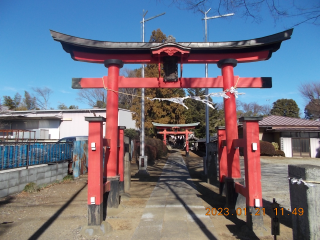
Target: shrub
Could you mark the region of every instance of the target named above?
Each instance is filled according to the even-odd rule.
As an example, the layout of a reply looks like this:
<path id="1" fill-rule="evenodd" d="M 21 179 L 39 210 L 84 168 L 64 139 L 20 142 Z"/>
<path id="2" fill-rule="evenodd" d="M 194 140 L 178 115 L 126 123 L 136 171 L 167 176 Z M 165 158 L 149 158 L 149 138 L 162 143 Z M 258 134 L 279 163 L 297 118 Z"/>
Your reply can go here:
<path id="1" fill-rule="evenodd" d="M 25 192 L 32 193 L 39 191 L 39 188 L 36 183 L 32 182 L 29 183 L 25 186 L 23 191 Z"/>
<path id="2" fill-rule="evenodd" d="M 274 156 L 275 154 L 275 150 L 274 146 L 270 143 L 265 141 L 260 141 L 260 155 L 263 156 Z"/>
<path id="3" fill-rule="evenodd" d="M 275 150 L 279 150 L 279 146 L 278 143 L 274 142 L 272 142 L 273 147 L 274 145 Z"/>
<path id="4" fill-rule="evenodd" d="M 285 153 L 284 152 L 280 150 L 276 150 L 275 152 L 275 156 L 280 156 L 285 157 Z"/>
<path id="5" fill-rule="evenodd" d="M 129 129 L 125 129 L 124 131 L 124 135 L 130 138 L 131 139 L 137 139 L 139 138 L 139 134 L 138 134 L 137 130 L 130 128 Z"/>
<path id="6" fill-rule="evenodd" d="M 156 159 L 157 152 L 155 147 L 148 144 L 145 144 L 145 155 L 149 158 L 147 159 L 149 164 L 150 163 L 151 163 L 155 161 Z"/>
<path id="7" fill-rule="evenodd" d="M 165 157 L 167 154 L 167 147 L 163 144 L 162 140 L 154 138 L 146 138 L 145 142 L 146 144 L 145 148 L 146 150 L 146 155 L 148 156 L 148 160 L 149 162 L 149 158 L 151 162 L 162 157 Z M 149 146 L 148 149 L 147 151 L 147 146 Z"/>

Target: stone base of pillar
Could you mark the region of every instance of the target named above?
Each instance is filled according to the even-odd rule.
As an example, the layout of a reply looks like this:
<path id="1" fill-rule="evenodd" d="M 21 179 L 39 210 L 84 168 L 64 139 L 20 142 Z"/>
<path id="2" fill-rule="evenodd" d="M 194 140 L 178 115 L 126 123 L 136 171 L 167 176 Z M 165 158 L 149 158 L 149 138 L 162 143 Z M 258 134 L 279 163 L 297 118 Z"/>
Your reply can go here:
<path id="1" fill-rule="evenodd" d="M 117 176 L 113 177 L 107 177 L 107 181 L 110 181 L 110 192 L 107 193 L 107 207 L 110 208 L 118 208 L 119 204 L 119 180 L 120 176 Z"/>
<path id="2" fill-rule="evenodd" d="M 256 207 L 246 206 L 246 225 L 248 229 L 254 232 L 256 236 L 260 237 L 270 235 L 270 232 L 264 227 L 263 216 L 263 208 L 261 207 Z"/>
<path id="3" fill-rule="evenodd" d="M 288 165 L 288 174 L 290 179 L 289 182 L 290 195 L 291 211 L 297 213 L 295 214 L 289 213 L 292 217 L 292 221 L 293 239 L 298 240 L 310 239 L 311 240 L 320 239 L 320 213 L 319 215 L 320 203 L 319 199 L 320 193 L 320 186 L 319 182 L 320 176 L 320 167 L 318 166 L 306 164 Z M 299 184 L 298 179 L 302 179 L 304 181 Z"/>
<path id="4" fill-rule="evenodd" d="M 99 204 L 101 205 L 96 205 L 94 204 L 88 205 L 88 226 L 100 226 L 103 220 L 103 203 Z"/>
<path id="5" fill-rule="evenodd" d="M 80 234 L 87 239 L 91 239 L 96 236 L 103 237 L 107 234 L 113 231 L 113 229 L 111 225 L 107 222 L 103 222 L 99 225 L 95 226 L 85 226 L 81 229 Z"/>
<path id="6" fill-rule="evenodd" d="M 243 185 L 244 185 L 244 179 L 242 178 L 233 178 L 225 177 L 224 179 L 225 183 L 224 187 L 225 187 L 226 200 L 226 204 L 225 207 L 229 209 L 230 212 L 236 212 L 234 211 L 238 208 L 245 208 L 246 206 L 246 198 L 240 194 L 238 194 L 235 190 L 235 182 L 237 182 Z"/>
<path id="7" fill-rule="evenodd" d="M 124 181 L 120 181 L 119 184 L 119 194 L 124 193 Z"/>

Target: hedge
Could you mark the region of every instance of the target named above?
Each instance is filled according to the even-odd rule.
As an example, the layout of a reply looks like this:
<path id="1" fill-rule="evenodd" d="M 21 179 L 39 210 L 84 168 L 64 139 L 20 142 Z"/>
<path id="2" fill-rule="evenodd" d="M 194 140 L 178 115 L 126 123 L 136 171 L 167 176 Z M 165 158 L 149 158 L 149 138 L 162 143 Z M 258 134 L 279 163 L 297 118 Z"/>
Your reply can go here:
<path id="1" fill-rule="evenodd" d="M 263 156 L 274 156 L 275 154 L 275 150 L 274 146 L 270 143 L 265 141 L 260 141 L 260 155 Z"/>
<path id="2" fill-rule="evenodd" d="M 280 156 L 285 157 L 285 153 L 284 152 L 280 150 L 276 150 L 275 152 L 275 156 Z"/>

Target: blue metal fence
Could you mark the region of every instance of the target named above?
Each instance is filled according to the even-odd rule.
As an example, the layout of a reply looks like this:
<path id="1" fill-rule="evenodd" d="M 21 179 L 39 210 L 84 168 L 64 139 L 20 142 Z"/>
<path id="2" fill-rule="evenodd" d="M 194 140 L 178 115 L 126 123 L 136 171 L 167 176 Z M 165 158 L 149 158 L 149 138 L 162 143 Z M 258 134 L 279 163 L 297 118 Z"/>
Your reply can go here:
<path id="1" fill-rule="evenodd" d="M 40 142 L 32 143 L 10 142 L 0 143 L 0 170 L 12 169 L 13 168 L 26 167 L 34 165 L 53 163 L 60 162 L 68 160 L 72 160 L 72 149 L 73 147 L 71 143 L 54 143 Z"/>

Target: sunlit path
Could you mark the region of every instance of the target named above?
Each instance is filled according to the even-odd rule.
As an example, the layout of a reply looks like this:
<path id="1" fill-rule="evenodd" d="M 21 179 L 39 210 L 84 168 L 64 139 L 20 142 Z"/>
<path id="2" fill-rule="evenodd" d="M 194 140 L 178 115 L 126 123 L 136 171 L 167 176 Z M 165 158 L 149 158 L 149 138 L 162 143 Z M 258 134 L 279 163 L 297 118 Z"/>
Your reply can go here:
<path id="1" fill-rule="evenodd" d="M 214 227 L 209 217 L 205 215 L 206 211 L 201 199 L 197 195 L 199 194 L 190 178 L 190 176 L 183 159 L 180 154 L 177 152 L 170 155 L 165 166 L 164 166 L 162 174 L 148 201 L 138 226 L 136 229 L 132 239 L 216 239 L 214 235 Z"/>

